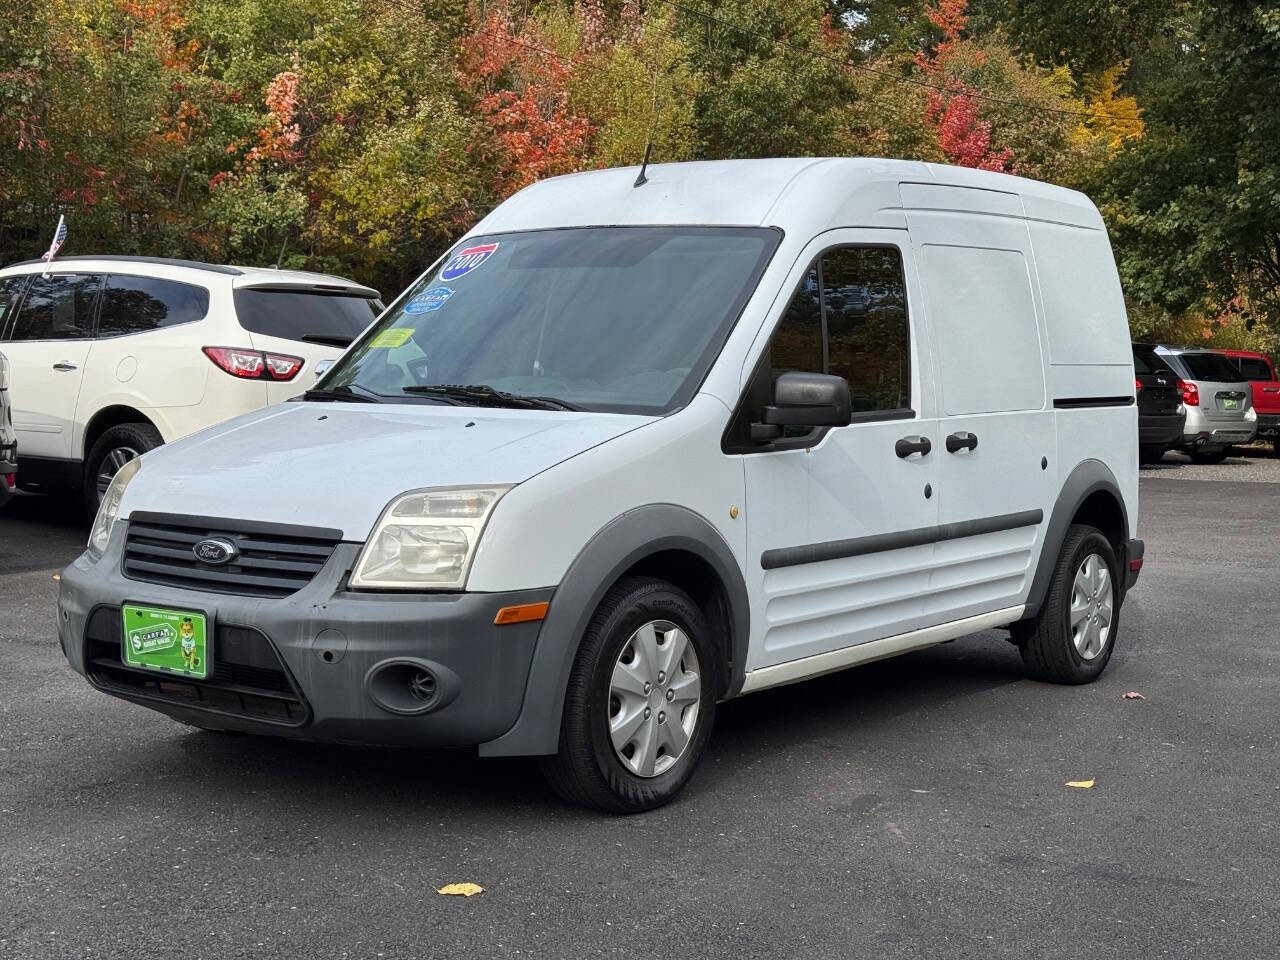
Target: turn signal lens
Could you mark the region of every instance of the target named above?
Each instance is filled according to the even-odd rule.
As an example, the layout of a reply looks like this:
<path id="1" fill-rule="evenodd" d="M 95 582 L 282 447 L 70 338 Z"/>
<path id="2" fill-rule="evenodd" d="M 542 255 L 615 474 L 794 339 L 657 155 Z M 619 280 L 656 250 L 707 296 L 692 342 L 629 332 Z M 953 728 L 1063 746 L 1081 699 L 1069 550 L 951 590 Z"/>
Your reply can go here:
<path id="1" fill-rule="evenodd" d="M 1179 379 L 1177 384 L 1184 403 L 1190 406 L 1199 406 L 1200 402 L 1199 390 L 1195 384 Z"/>
<path id="2" fill-rule="evenodd" d="M 299 357 L 267 353 L 239 348 L 205 346 L 202 350 L 218 367 L 227 373 L 242 379 L 285 381 L 292 380 L 302 368 L 304 360 Z"/>
<path id="3" fill-rule="evenodd" d="M 505 625 L 525 622 L 540 621 L 545 619 L 549 606 L 548 602 L 534 603 L 503 607 L 497 613 L 494 620 L 494 625 Z"/>

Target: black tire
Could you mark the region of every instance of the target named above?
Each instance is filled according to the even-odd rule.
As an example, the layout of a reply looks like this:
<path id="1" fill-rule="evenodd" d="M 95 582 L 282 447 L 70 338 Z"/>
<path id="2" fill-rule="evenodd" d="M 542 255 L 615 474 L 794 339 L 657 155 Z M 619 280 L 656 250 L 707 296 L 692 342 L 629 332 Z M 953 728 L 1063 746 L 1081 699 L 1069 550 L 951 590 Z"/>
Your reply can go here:
<path id="1" fill-rule="evenodd" d="M 109 428 L 95 441 L 85 461 L 82 486 L 83 506 L 86 515 L 91 521 L 97 513 L 101 494 L 98 478 L 110 456 L 116 451 L 132 451 L 136 457 L 163 444 L 163 439 L 155 427 L 148 423 L 123 423 Z"/>
<path id="2" fill-rule="evenodd" d="M 1275 458 L 1280 459 L 1280 438 L 1272 441 L 1272 453 Z"/>
<path id="3" fill-rule="evenodd" d="M 1167 448 L 1161 444 L 1153 445 L 1139 445 L 1139 463 L 1146 464 L 1159 463 L 1162 459 Z"/>
<path id="4" fill-rule="evenodd" d="M 1222 449 L 1209 451 L 1201 450 L 1194 450 L 1189 453 L 1192 462 L 1199 464 L 1218 464 L 1223 462 L 1229 453 L 1227 447 Z"/>
<path id="5" fill-rule="evenodd" d="M 627 578 L 606 593 L 585 631 L 570 677 L 562 715 L 559 753 L 543 759 L 540 765 L 549 784 L 558 795 L 572 803 L 614 813 L 636 813 L 656 808 L 672 800 L 691 778 L 711 733 L 718 695 L 722 688 L 722 662 L 702 613 L 688 595 L 667 582 L 649 578 Z M 685 633 L 697 654 L 701 688 L 696 721 L 683 753 L 669 769 L 653 777 L 641 777 L 622 765 L 609 734 L 610 686 L 614 666 L 635 630 L 653 620 L 669 621 Z"/>
<path id="6" fill-rule="evenodd" d="M 1115 550 L 1102 532 L 1092 526 L 1073 524 L 1067 531 L 1044 602 L 1036 618 L 1013 625 L 1013 639 L 1019 645 L 1024 663 L 1030 676 L 1041 681 L 1069 684 L 1083 684 L 1096 680 L 1106 667 L 1114 648 L 1120 625 L 1121 583 Z M 1097 554 L 1106 564 L 1110 577 L 1112 596 L 1112 617 L 1110 631 L 1100 652 L 1090 660 L 1082 657 L 1071 637 L 1070 606 L 1076 572 L 1090 553 Z"/>

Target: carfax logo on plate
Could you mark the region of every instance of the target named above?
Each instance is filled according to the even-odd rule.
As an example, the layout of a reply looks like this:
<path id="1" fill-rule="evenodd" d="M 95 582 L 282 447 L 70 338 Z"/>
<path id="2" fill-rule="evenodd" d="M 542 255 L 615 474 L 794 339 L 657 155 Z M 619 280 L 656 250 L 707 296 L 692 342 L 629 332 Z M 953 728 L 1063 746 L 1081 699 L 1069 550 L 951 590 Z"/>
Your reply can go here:
<path id="1" fill-rule="evenodd" d="M 439 286 L 427 290 L 414 297 L 404 308 L 405 313 L 415 315 L 439 310 L 455 292 L 451 288 Z"/>
<path id="2" fill-rule="evenodd" d="M 447 281 L 459 278 L 475 270 L 491 257 L 500 244 L 496 243 L 480 244 L 468 247 L 462 250 L 449 260 L 441 274 L 441 279 Z"/>

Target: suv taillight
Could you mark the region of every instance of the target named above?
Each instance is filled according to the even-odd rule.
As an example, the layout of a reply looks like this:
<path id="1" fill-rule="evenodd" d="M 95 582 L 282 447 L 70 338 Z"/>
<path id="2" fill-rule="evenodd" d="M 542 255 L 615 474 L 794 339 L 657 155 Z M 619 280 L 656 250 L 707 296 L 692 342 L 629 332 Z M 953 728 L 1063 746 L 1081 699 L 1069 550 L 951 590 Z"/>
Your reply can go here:
<path id="1" fill-rule="evenodd" d="M 211 361 L 225 372 L 239 378 L 257 380 L 290 381 L 300 372 L 304 362 L 303 358 L 239 348 L 205 346 L 201 348 Z"/>
<path id="2" fill-rule="evenodd" d="M 1179 379 L 1177 384 L 1184 404 L 1191 406 L 1199 406 L 1200 402 L 1200 398 L 1198 388 L 1195 384 Z"/>
<path id="3" fill-rule="evenodd" d="M 1143 385 L 1141 381 L 1135 378 L 1135 395 L 1140 394 L 1143 389 Z"/>

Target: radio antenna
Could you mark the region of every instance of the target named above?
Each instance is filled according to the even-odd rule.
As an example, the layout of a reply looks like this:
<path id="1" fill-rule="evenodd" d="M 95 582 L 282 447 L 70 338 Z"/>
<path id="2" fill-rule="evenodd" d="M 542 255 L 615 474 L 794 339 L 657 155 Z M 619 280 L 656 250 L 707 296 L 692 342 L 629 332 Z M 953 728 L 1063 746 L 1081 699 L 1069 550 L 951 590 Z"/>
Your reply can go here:
<path id="1" fill-rule="evenodd" d="M 647 141 L 640 171 L 633 185 L 635 187 L 639 187 L 645 184 L 648 180 L 646 173 L 647 168 L 650 158 L 652 147 L 652 141 Z"/>

